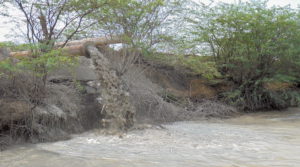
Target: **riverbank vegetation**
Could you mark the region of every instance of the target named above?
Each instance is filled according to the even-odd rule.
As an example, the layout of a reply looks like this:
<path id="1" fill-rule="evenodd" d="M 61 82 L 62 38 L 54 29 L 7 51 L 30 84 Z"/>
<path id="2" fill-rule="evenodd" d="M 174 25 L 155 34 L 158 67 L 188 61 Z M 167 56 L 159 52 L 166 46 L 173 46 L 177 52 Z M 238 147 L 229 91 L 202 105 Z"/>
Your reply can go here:
<path id="1" fill-rule="evenodd" d="M 230 4 L 222 3 L 209 7 L 205 5 L 187 9 L 189 15 L 185 17 L 187 30 L 184 34 L 182 39 L 189 39 L 179 43 L 180 47 L 186 50 L 192 50 L 197 56 L 187 56 L 183 59 L 179 56 L 171 56 L 179 59 L 177 61 L 201 75 L 212 80 L 219 78 L 232 82 L 235 85 L 230 89 L 222 93 L 219 98 L 229 104 L 236 106 L 245 111 L 252 111 L 264 109 L 280 109 L 299 104 L 300 97 L 298 87 L 300 79 L 299 75 L 300 51 L 299 45 L 300 41 L 299 37 L 300 33 L 299 11 L 287 7 L 267 7 L 267 1 L 252 1 L 250 2 L 240 2 L 236 4 Z M 288 87 L 282 86 L 282 89 L 272 89 L 272 85 L 289 85 Z M 166 62 L 172 62 L 169 57 Z"/>
<path id="2" fill-rule="evenodd" d="M 21 25 L 20 39 L 23 43 L 0 42 L 0 137 L 24 134 L 28 138 L 33 135 L 43 134 L 43 140 L 49 136 L 52 128 L 63 123 L 68 130 L 75 128 L 65 120 L 71 119 L 74 124 L 82 123 L 82 127 L 93 127 L 85 124 L 92 119 L 102 127 L 106 127 L 115 115 L 119 116 L 116 121 L 130 122 L 131 127 L 135 109 L 138 117 L 150 116 L 162 122 L 191 119 L 201 116 L 219 116 L 225 117 L 237 111 L 227 106 L 223 103 L 248 112 L 270 109 L 280 109 L 300 105 L 300 11 L 288 6 L 284 7 L 268 6 L 266 1 L 237 2 L 233 4 L 219 3 L 205 4 L 182 0 L 47 0 L 6 0 L 0 1 L 1 9 L 0 14 Z M 119 107 L 120 98 L 127 98 L 122 104 L 131 110 L 125 113 Z M 55 75 L 67 67 L 80 69 L 69 73 Z M 10 15 L 9 8 L 17 11 L 25 19 L 20 19 Z M 101 36 L 106 36 L 100 44 L 95 41 Z M 72 78 L 75 73 L 82 76 Z M 105 115 L 110 111 L 109 119 Z M 50 124 L 54 127 L 45 128 Z M 61 94 L 62 89 L 67 93 Z M 81 40 L 91 38 L 95 40 Z"/>
<path id="3" fill-rule="evenodd" d="M 219 79 L 233 83 L 233 88 L 218 95 L 219 99 L 229 104 L 237 106 L 244 110 L 252 111 L 260 109 L 278 109 L 298 104 L 300 99 L 297 86 L 299 86 L 300 56 L 300 20 L 299 11 L 288 6 L 284 7 L 268 7 L 266 1 L 241 2 L 233 4 L 220 3 L 211 5 L 200 4 L 192 1 L 168 0 L 158 0 L 140 1 L 136 0 L 120 1 L 100 0 L 78 1 L 53 1 L 41 2 L 16 0 L 3 3 L 15 6 L 26 17 L 27 31 L 25 37 L 28 43 L 17 46 L 11 43 L 2 43 L 1 46 L 9 47 L 14 51 L 19 51 L 27 45 L 38 46 L 29 48 L 34 52 L 38 51 L 45 55 L 52 55 L 55 43 L 61 41 L 59 47 L 64 47 L 69 40 L 98 36 L 102 34 L 116 35 L 121 34 L 124 49 L 130 50 L 132 54 L 124 52 L 124 56 L 131 57 L 125 59 L 119 74 L 125 73 L 127 66 L 136 62 L 141 56 L 145 59 L 172 66 L 186 68 L 193 74 L 212 80 Z M 290 85 L 282 89 L 270 89 L 272 84 Z M 41 56 L 48 61 L 53 62 L 51 56 Z M 1 68 L 8 68 L 7 64 L 3 61 Z M 33 60 L 39 61 L 40 56 L 33 56 Z M 139 50 L 139 54 L 132 50 Z"/>
<path id="4" fill-rule="evenodd" d="M 213 117 L 225 118 L 237 114 L 237 110 L 244 112 L 273 109 L 281 109 L 300 105 L 300 11 L 287 6 L 283 7 L 268 6 L 266 1 L 239 2 L 234 4 L 218 3 L 206 4 L 190 0 L 61 0 L 5 0 L 0 2 L 0 15 L 20 25 L 19 43 L 10 42 L 0 42 L 0 147 L 11 144 L 21 139 L 32 142 L 49 141 L 67 138 L 69 133 L 76 133 L 95 128 L 129 130 L 135 122 L 142 123 L 162 123 L 176 121 L 194 120 Z M 17 18 L 10 14 L 9 9 L 17 11 L 23 19 Z"/>
<path id="5" fill-rule="evenodd" d="M 206 9 L 194 11 L 196 15 L 188 20 L 192 23 L 192 33 L 195 40 L 207 45 L 209 49 L 209 53 L 213 58 L 218 70 L 224 78 L 233 82 L 236 87 L 232 90 L 223 94 L 226 102 L 239 106 L 245 110 L 253 111 L 260 109 L 283 108 L 299 102 L 299 94 L 292 89 L 299 81 L 300 48 L 298 47 L 300 43 L 300 31 L 299 12 L 288 7 L 267 7 L 267 4 L 263 2 L 241 2 L 237 4 L 222 4 Z M 291 89 L 281 90 L 274 91 L 266 88 L 265 83 L 287 83 L 291 85 Z"/>

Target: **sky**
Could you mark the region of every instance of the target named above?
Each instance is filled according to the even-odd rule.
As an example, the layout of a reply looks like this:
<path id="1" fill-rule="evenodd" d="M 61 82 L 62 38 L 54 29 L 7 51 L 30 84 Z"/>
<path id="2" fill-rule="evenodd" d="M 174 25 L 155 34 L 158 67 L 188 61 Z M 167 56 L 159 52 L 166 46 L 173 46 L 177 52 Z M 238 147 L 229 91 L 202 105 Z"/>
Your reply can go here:
<path id="1" fill-rule="evenodd" d="M 269 5 L 272 6 L 274 5 L 279 6 L 284 6 L 289 4 L 292 6 L 290 7 L 296 8 L 299 3 L 300 5 L 300 0 L 269 0 Z M 217 0 L 215 1 L 230 3 L 234 3 L 240 1 L 238 0 Z M 203 2 L 209 2 L 209 0 L 196 0 L 194 1 Z M 250 1 L 248 0 L 241 0 L 244 1 Z"/>
<path id="2" fill-rule="evenodd" d="M 18 42 L 18 38 L 10 36 L 12 35 L 10 34 L 16 34 L 16 31 L 18 31 L 16 27 L 19 27 L 14 24 L 8 19 L 4 17 L 0 16 L 0 42 L 7 41 L 13 41 Z M 269 0 L 269 4 L 267 5 L 271 6 L 275 5 L 278 6 L 282 6 L 291 5 L 292 8 L 297 8 L 300 4 L 300 0 Z M 240 1 L 238 0 L 215 0 L 218 2 L 234 3 Z M 208 0 L 193 0 L 195 1 L 207 3 L 210 1 Z M 15 14 L 15 17 L 20 17 L 20 14 L 14 13 L 12 14 Z M 247 0 L 241 0 L 244 1 L 249 1 Z M 9 11 L 12 12 L 16 12 L 14 11 Z"/>

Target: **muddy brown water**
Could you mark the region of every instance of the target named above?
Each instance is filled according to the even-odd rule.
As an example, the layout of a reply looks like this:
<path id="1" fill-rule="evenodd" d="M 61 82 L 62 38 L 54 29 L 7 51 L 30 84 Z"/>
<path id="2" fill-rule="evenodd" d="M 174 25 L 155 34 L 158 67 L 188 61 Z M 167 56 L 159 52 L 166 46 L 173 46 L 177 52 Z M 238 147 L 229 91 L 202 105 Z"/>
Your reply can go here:
<path id="1" fill-rule="evenodd" d="M 71 140 L 59 142 L 17 146 L 0 153 L 0 167 L 201 167 L 272 167 L 276 166 L 281 167 L 300 167 L 300 109 L 294 108 L 284 112 L 272 112 L 248 114 L 238 117 L 226 120 L 215 120 L 192 122 L 179 122 L 163 125 L 165 129 L 156 128 L 132 131 L 120 138 L 116 136 L 105 136 L 92 132 L 74 136 Z"/>

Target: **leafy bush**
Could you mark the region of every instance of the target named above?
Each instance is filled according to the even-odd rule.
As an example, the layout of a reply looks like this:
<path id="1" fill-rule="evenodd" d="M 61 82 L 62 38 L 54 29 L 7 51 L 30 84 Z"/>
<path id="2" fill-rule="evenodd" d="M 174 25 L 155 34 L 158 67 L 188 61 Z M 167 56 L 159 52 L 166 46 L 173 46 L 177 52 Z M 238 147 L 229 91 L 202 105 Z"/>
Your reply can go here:
<path id="1" fill-rule="evenodd" d="M 265 89 L 263 85 L 267 82 L 283 82 L 294 83 L 299 82 L 300 52 L 300 32 L 299 15 L 296 10 L 286 7 L 280 8 L 276 7 L 268 8 L 266 2 L 258 1 L 252 1 L 250 2 L 240 2 L 237 4 L 220 4 L 214 7 L 203 10 L 207 13 L 201 13 L 202 19 L 193 19 L 194 28 L 192 34 L 198 37 L 198 41 L 202 41 L 206 46 L 210 46 L 210 52 L 214 58 L 218 69 L 226 78 L 232 81 L 237 85 L 237 89 L 231 92 L 226 94 L 227 98 L 241 107 L 247 110 L 253 110 L 267 108 L 279 108 L 291 98 L 284 98 L 287 94 L 283 92 L 275 92 Z M 297 99 L 298 94 L 288 94 L 293 97 L 292 99 Z"/>
<path id="2" fill-rule="evenodd" d="M 16 52 L 17 51 L 23 51 L 27 50 L 31 48 L 31 45 L 29 44 L 16 44 L 12 42 L 0 42 L 0 48 L 8 48 L 12 51 Z"/>
<path id="3" fill-rule="evenodd" d="M 288 90 L 273 91 L 265 89 L 259 89 L 255 90 L 252 92 L 248 93 L 242 92 L 242 89 L 238 88 L 237 89 L 227 92 L 223 93 L 223 98 L 228 104 L 236 106 L 247 111 L 250 111 L 264 109 L 282 109 L 286 108 L 290 106 L 296 106 L 300 105 L 300 95 L 298 91 L 287 89 Z"/>

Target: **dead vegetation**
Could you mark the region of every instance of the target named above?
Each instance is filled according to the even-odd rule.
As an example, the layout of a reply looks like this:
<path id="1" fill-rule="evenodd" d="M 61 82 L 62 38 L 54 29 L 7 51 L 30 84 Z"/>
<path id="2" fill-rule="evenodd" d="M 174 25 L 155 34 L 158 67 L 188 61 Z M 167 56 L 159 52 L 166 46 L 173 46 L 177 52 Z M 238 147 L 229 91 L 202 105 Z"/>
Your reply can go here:
<path id="1" fill-rule="evenodd" d="M 75 133 L 82 132 L 87 126 L 83 126 L 82 122 L 84 118 L 85 114 L 81 112 L 85 109 L 83 104 L 84 102 L 81 94 L 76 89 L 75 84 L 70 81 L 65 81 L 57 84 L 49 82 L 45 85 L 43 83 L 41 77 L 33 76 L 30 72 L 22 71 L 24 72 L 12 73 L 14 74 L 5 72 L 0 79 L 0 148 L 3 148 L 8 145 L 25 141 L 34 143 L 36 142 L 53 141 L 68 138 L 70 133 Z M 99 116 L 94 114 L 94 117 L 99 120 Z"/>
<path id="2" fill-rule="evenodd" d="M 37 90 L 39 88 L 34 88 L 35 84 L 31 85 L 32 81 L 30 77 L 27 78 L 20 74 L 13 80 L 5 80 L 10 82 L 1 82 L 0 107 L 0 138 L 2 145 L 8 145 L 17 142 L 28 141 L 32 142 L 51 141 L 65 138 L 69 135 L 63 130 L 69 129 L 74 131 L 75 128 L 80 131 L 80 126 L 74 124 L 78 122 L 76 114 L 79 107 L 76 104 L 76 95 L 74 92 L 70 92 L 70 88 L 63 86 L 47 86 L 43 93 L 32 92 L 33 90 Z M 70 113 L 66 114 L 61 108 Z"/>
<path id="3" fill-rule="evenodd" d="M 200 120 L 215 117 L 222 118 L 226 118 L 234 115 L 238 113 L 236 109 L 227 105 L 221 103 L 212 99 L 210 100 L 204 100 L 203 96 L 198 98 L 198 100 L 193 100 L 187 96 L 177 96 L 169 92 L 167 95 L 166 90 L 171 88 L 174 89 L 174 87 L 164 87 L 160 84 L 153 83 L 150 78 L 146 76 L 146 72 L 153 69 L 151 67 L 139 66 L 137 65 L 128 70 L 128 72 L 122 77 L 130 91 L 132 100 L 136 108 L 136 119 L 137 123 L 164 123 L 178 121 Z M 166 80 L 174 80 L 174 78 L 170 78 L 170 75 L 165 77 Z"/>
<path id="4" fill-rule="evenodd" d="M 0 135 L 0 145 L 7 145 L 20 139 L 31 142 L 50 141 L 67 138 L 70 133 L 80 132 L 86 129 L 97 128 L 101 127 L 106 128 L 114 127 L 125 130 L 129 129 L 133 124 L 134 118 L 136 123 L 144 123 L 157 124 L 178 121 L 183 121 L 204 119 L 212 117 L 218 117 L 225 118 L 238 112 L 233 108 L 212 100 L 214 93 L 210 93 L 212 88 L 201 80 L 194 80 L 183 72 L 179 72 L 167 66 L 158 68 L 140 59 L 140 52 L 132 52 L 125 49 L 118 52 L 111 50 L 104 50 L 100 47 L 100 52 L 96 47 L 91 46 L 88 51 L 91 58 L 92 66 L 85 64 L 83 66 L 90 68 L 96 73 L 97 77 L 94 81 L 85 80 L 79 83 L 83 86 L 84 90 L 79 90 L 76 85 L 78 83 L 71 80 L 68 75 L 66 80 L 60 76 L 56 76 L 45 83 L 42 78 L 25 71 L 18 73 L 9 73 L 5 72 L 1 78 L 0 87 Z M 101 89 L 97 90 L 100 84 Z M 210 100 L 203 100 L 203 98 L 210 99 Z M 177 92 L 185 92 L 182 94 Z"/>

